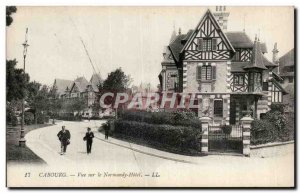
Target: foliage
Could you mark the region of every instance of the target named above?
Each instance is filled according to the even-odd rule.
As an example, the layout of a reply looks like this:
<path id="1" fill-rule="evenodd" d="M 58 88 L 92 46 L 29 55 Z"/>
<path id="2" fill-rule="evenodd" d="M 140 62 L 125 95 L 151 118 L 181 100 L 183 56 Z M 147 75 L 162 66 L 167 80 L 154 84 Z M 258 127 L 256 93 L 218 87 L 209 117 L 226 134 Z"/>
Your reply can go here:
<path id="1" fill-rule="evenodd" d="M 256 119 L 252 122 L 251 131 L 251 144 L 255 145 L 260 144 L 262 144 L 275 141 L 276 139 L 276 131 L 274 130 L 274 126 L 272 123 L 267 120 L 260 120 Z"/>
<path id="2" fill-rule="evenodd" d="M 11 16 L 12 14 L 17 12 L 17 10 L 16 6 L 7 6 L 6 9 L 6 26 L 10 26 L 12 24 L 13 20 L 13 18 Z"/>
<path id="3" fill-rule="evenodd" d="M 25 112 L 24 117 L 24 121 L 26 125 L 30 125 L 34 123 L 34 114 L 30 112 Z"/>
<path id="4" fill-rule="evenodd" d="M 104 79 L 103 85 L 103 89 L 106 91 L 115 91 L 119 92 L 124 91 L 128 88 L 131 82 L 131 80 L 130 76 L 125 74 L 121 68 L 119 68 L 114 71 L 109 73 L 105 81 Z"/>
<path id="5" fill-rule="evenodd" d="M 17 114 L 16 116 L 16 111 L 20 111 L 21 110 L 21 106 L 22 104 L 20 100 L 16 101 L 17 100 L 13 100 L 10 102 L 6 102 L 6 122 L 12 124 L 14 126 L 16 126 L 18 123 Z"/>
<path id="6" fill-rule="evenodd" d="M 65 113 L 74 114 L 77 112 L 79 115 L 81 111 L 83 111 L 87 106 L 87 102 L 85 98 L 71 98 L 67 99 L 56 99 L 51 103 L 53 103 L 57 106 L 52 107 L 54 108 L 54 111 L 59 112 L 61 109 L 61 113 Z"/>
<path id="7" fill-rule="evenodd" d="M 278 137 L 281 138 L 286 135 L 288 135 L 288 130 L 286 128 L 286 123 L 287 123 L 285 115 L 282 112 L 278 111 L 274 111 L 270 110 L 272 111 L 267 112 L 264 118 L 266 120 L 270 122 L 274 125 L 275 128 L 274 128 L 277 132 L 278 133 Z"/>
<path id="8" fill-rule="evenodd" d="M 190 127 L 183 126 L 163 125 L 151 124 L 143 122 L 132 121 L 122 120 L 115 120 L 115 133 L 124 135 L 129 136 L 135 138 L 142 139 L 146 141 L 153 141 L 161 144 L 166 145 L 185 151 L 188 149 L 193 149 L 199 151 L 200 147 L 201 130 Z"/>
<path id="9" fill-rule="evenodd" d="M 62 108 L 63 104 L 63 100 L 62 99 L 54 98 L 50 98 L 49 101 L 49 110 L 52 117 L 53 118 L 57 115 Z"/>
<path id="10" fill-rule="evenodd" d="M 17 126 L 18 122 L 18 119 L 16 115 L 13 115 L 11 118 L 11 125 L 13 126 Z"/>
<path id="11" fill-rule="evenodd" d="M 6 98 L 8 102 L 12 101 L 13 100 L 19 100 L 24 98 L 26 86 L 29 80 L 29 78 L 28 74 L 23 75 L 23 70 L 21 69 L 17 69 L 16 66 L 17 62 L 14 58 L 14 60 L 7 60 L 6 63 Z"/>
<path id="12" fill-rule="evenodd" d="M 40 112 L 36 114 L 37 118 L 37 124 L 44 124 L 46 121 L 47 123 L 46 119 L 46 115 L 42 113 L 40 113 Z"/>
<path id="13" fill-rule="evenodd" d="M 270 111 L 272 112 L 277 111 L 281 113 L 285 113 L 284 112 L 285 105 L 283 104 L 278 104 L 272 103 L 270 107 L 272 109 Z"/>
<path id="14" fill-rule="evenodd" d="M 286 118 L 283 112 L 283 107 L 280 105 L 272 105 L 271 110 L 267 112 L 263 118 L 263 119 L 259 120 L 255 120 L 252 122 L 251 133 L 251 144 L 261 144 L 270 142 L 281 141 L 290 140 L 291 136 L 290 134 L 291 130 L 287 126 L 286 128 L 287 122 Z"/>
<path id="15" fill-rule="evenodd" d="M 192 112 L 179 111 L 177 112 L 156 112 L 136 111 L 129 111 L 123 110 L 125 111 L 119 112 L 119 117 L 124 120 L 132 121 L 145 122 L 151 124 L 167 124 L 177 126 L 177 125 L 184 126 L 192 127 L 201 130 L 201 122 L 196 115 Z"/>
<path id="16" fill-rule="evenodd" d="M 12 126 L 16 126 L 18 122 L 18 120 L 14 110 L 12 110 L 14 109 L 9 107 L 11 106 L 7 105 L 6 108 L 6 122 L 11 124 Z"/>
<path id="17" fill-rule="evenodd" d="M 221 125 L 221 130 L 222 130 L 224 134 L 230 135 L 232 131 L 232 126 L 230 125 Z"/>
<path id="18" fill-rule="evenodd" d="M 120 68 L 116 69 L 116 70 L 109 73 L 107 78 L 104 81 L 102 85 L 101 83 L 98 87 L 100 92 L 100 96 L 104 94 L 106 92 L 110 92 L 115 94 L 119 92 L 124 92 L 129 88 L 129 84 L 130 86 L 132 80 L 130 76 L 125 74 L 123 70 Z M 104 103 L 105 104 L 110 104 L 114 105 L 115 99 L 115 98 L 110 97 L 106 97 Z M 97 104 L 95 105 L 99 105 L 101 104 Z"/>

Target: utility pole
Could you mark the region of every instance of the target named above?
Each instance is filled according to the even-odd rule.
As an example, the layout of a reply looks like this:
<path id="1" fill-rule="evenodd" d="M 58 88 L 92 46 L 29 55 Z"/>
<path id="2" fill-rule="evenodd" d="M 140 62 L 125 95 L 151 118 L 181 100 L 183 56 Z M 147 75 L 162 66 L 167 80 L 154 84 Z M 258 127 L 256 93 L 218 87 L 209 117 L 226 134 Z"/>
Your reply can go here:
<path id="1" fill-rule="evenodd" d="M 26 143 L 25 137 L 24 122 L 24 116 L 25 112 L 24 108 L 25 102 L 26 90 L 24 87 L 24 92 L 22 102 L 22 114 L 21 127 L 20 134 L 19 145 L 20 147 L 24 147 Z M 26 79 L 25 72 L 25 67 L 27 51 L 27 47 L 29 46 L 27 42 L 28 41 L 27 37 L 28 33 L 28 28 L 26 28 L 25 40 L 26 41 L 22 44 L 24 48 L 23 53 L 23 63 L 24 61 L 23 71 L 24 83 L 26 82 L 25 77 Z"/>

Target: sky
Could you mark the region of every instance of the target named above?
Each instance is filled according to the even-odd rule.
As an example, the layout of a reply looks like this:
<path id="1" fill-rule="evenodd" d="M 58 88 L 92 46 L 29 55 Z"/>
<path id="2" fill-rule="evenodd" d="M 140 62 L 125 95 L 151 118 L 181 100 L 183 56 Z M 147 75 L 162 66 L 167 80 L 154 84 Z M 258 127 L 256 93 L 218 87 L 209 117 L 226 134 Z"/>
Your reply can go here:
<path id="1" fill-rule="evenodd" d="M 24 42 L 26 27 L 28 27 L 28 51 L 26 61 L 26 71 L 30 76 L 32 80 L 51 86 L 56 78 L 72 80 L 82 75 L 89 81 L 94 71 L 80 39 L 82 39 L 96 70 L 105 79 L 108 73 L 120 67 L 133 78 L 133 84 L 138 85 L 142 82 L 149 83 L 154 87 L 159 84 L 158 75 L 161 71 L 162 51 L 169 42 L 174 28 L 178 34 L 178 28 L 182 28 L 180 32 L 185 33 L 190 29 L 194 29 L 208 8 L 213 12 L 216 7 L 194 7 L 17 7 L 17 12 L 13 16 L 14 21 L 10 27 L 6 27 L 7 59 L 17 59 L 19 68 L 23 68 L 23 48 L 22 43 Z M 261 41 L 265 42 L 268 49 L 267 58 L 271 60 L 274 43 L 278 42 L 279 56 L 283 55 L 294 47 L 294 7 L 226 7 L 230 14 L 228 21 L 228 31 L 242 31 L 244 28 L 249 37 L 254 40 L 255 34 L 259 35 Z"/>

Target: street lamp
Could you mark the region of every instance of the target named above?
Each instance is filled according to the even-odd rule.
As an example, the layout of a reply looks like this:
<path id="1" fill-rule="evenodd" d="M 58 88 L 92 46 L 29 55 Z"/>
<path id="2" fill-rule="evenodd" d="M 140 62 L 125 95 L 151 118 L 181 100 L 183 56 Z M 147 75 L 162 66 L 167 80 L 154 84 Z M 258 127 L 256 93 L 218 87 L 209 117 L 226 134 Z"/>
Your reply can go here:
<path id="1" fill-rule="evenodd" d="M 22 102 L 22 114 L 21 127 L 20 134 L 19 145 L 20 147 L 24 147 L 26 143 L 25 137 L 24 122 L 24 107 L 26 90 L 24 90 Z M 27 41 L 28 28 L 26 28 L 25 40 L 26 41 L 22 44 L 24 48 L 23 53 L 23 60 L 24 64 L 23 68 L 23 72 L 24 82 L 26 77 L 25 74 L 25 64 L 27 52 L 27 47 L 29 46 L 27 42 L 28 40 Z"/>

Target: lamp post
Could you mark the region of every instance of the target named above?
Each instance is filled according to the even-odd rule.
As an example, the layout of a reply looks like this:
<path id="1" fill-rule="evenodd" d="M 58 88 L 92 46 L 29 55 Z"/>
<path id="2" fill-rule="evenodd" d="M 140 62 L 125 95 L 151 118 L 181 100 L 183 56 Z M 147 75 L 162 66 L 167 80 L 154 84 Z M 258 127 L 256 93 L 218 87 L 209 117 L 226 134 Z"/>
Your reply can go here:
<path id="1" fill-rule="evenodd" d="M 19 145 L 20 147 L 24 147 L 26 143 L 25 137 L 24 122 L 24 110 L 25 100 L 26 90 L 24 90 L 22 102 L 22 112 L 21 127 L 20 134 Z M 23 61 L 24 65 L 23 68 L 23 72 L 24 82 L 26 77 L 25 74 L 25 66 L 27 51 L 27 47 L 29 46 L 27 42 L 28 40 L 27 41 L 28 28 L 26 28 L 25 40 L 26 41 L 22 44 L 24 48 L 23 53 Z"/>

